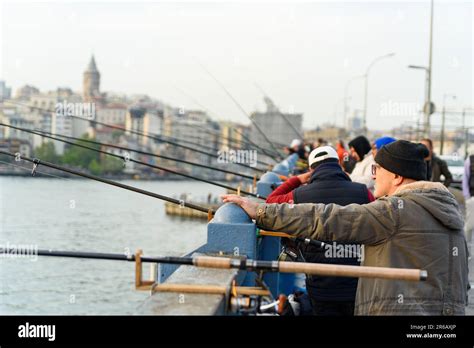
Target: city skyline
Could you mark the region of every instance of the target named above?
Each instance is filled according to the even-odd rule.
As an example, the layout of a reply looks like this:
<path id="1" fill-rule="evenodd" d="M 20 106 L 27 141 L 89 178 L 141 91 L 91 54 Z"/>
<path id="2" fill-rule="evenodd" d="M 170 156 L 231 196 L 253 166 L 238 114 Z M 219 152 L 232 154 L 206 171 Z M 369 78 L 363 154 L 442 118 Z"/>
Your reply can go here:
<path id="1" fill-rule="evenodd" d="M 133 94 L 147 94 L 168 104 L 189 109 L 201 109 L 201 105 L 221 118 L 247 124 L 248 120 L 198 64 L 204 65 L 224 84 L 249 113 L 263 109 L 263 94 L 254 86 L 257 82 L 282 110 L 304 114 L 304 127 L 308 129 L 329 122 L 342 123 L 344 85 L 351 77 L 362 74 L 374 57 L 394 51 L 397 55 L 378 64 L 370 76 L 368 126 L 373 129 L 388 129 L 414 119 L 412 115 L 385 115 L 388 106 L 395 105 L 400 110 L 412 110 L 423 103 L 424 89 L 424 73 L 406 68 L 408 64 L 427 65 L 429 3 L 356 3 L 264 4 L 145 4 L 141 10 L 128 3 L 106 4 L 69 4 L 55 3 L 47 8 L 37 4 L 30 5 L 36 9 L 19 17 L 25 4 L 7 3 L 2 6 L 3 32 L 1 76 L 14 91 L 23 84 L 31 84 L 44 91 L 63 86 L 81 92 L 82 76 L 92 53 L 102 74 L 100 91 Z M 433 100 L 440 111 L 444 93 L 457 94 L 457 99 L 446 103 L 448 107 L 459 110 L 472 104 L 472 32 L 468 32 L 472 5 L 466 2 L 445 3 L 436 1 L 435 16 L 433 74 Z M 361 79 L 350 84 L 351 110 L 363 108 L 363 84 Z M 353 42 L 353 32 L 374 43 L 363 50 L 361 40 Z M 325 23 L 308 23 L 303 20 L 319 16 Z M 215 29 L 216 22 L 227 41 L 220 41 Z M 324 25 L 328 28 L 328 41 L 317 29 Z M 364 19 L 368 19 L 367 28 L 351 25 Z M 231 26 L 244 18 L 247 25 L 239 28 Z M 368 28 L 386 29 L 377 35 L 368 32 Z M 253 30 L 257 19 L 263 21 L 261 30 Z M 186 20 L 178 26 L 166 26 L 176 20 Z M 53 35 L 54 24 L 65 29 Z M 64 49 L 51 50 L 52 41 Z M 316 62 L 328 64 L 327 70 L 322 64 L 311 64 L 311 57 Z M 289 53 L 276 50 L 279 46 L 288 48 Z M 306 36 L 298 36 L 304 28 L 309 30 Z M 341 46 L 352 52 L 343 56 Z M 35 25 L 42 24 L 39 30 L 31 32 Z M 191 25 L 196 21 L 203 25 L 198 27 Z M 44 40 L 33 40 L 39 34 Z M 414 37 L 404 43 L 403 37 Z M 69 34 L 70 40 L 60 40 Z M 91 18 L 81 17 L 88 12 Z M 241 15 L 251 8 L 246 17 Z M 104 19 L 108 26 L 102 26 Z"/>

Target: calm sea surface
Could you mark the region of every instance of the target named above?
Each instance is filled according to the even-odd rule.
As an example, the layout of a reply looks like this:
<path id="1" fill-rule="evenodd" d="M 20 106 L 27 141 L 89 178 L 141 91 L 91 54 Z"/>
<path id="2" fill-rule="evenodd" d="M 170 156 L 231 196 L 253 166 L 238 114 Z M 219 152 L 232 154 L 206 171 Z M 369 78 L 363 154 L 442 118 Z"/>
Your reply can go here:
<path id="1" fill-rule="evenodd" d="M 121 253 L 142 248 L 146 255 L 154 256 L 167 255 L 179 255 L 188 252 L 206 242 L 207 224 L 205 220 L 187 220 L 165 215 L 164 201 L 89 180 L 24 177 L 0 177 L 0 210 L 1 214 L 0 233 L 0 246 L 32 245 L 42 249 L 53 249 Z M 10 258 L 0 257 L 0 314 L 132 314 L 137 307 L 148 296 L 148 292 L 134 291 L 134 263 L 128 262 L 45 257 L 31 258 Z M 204 183 L 175 181 L 122 181 L 127 184 L 164 195 L 177 197 L 181 193 L 192 193 L 194 200 L 205 199 L 210 192 L 217 195 L 225 190 Z M 149 275 L 148 266 L 145 266 L 145 277 Z"/>

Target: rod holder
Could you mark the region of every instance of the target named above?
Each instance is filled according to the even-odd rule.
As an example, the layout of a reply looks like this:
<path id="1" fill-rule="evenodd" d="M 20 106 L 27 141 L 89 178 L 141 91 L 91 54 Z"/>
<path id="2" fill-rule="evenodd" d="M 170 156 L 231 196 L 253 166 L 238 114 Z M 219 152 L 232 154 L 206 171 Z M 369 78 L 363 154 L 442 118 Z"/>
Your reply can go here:
<path id="1" fill-rule="evenodd" d="M 156 281 L 150 280 L 143 280 L 143 267 L 141 259 L 141 256 L 143 253 L 142 249 L 138 249 L 135 254 L 135 289 L 141 291 L 145 290 L 150 290 L 155 282 Z"/>

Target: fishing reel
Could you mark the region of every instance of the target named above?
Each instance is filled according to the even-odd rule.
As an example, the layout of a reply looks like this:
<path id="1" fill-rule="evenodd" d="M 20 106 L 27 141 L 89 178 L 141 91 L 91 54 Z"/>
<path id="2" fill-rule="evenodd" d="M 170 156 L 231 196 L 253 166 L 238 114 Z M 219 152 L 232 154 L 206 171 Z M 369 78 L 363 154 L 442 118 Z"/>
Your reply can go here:
<path id="1" fill-rule="evenodd" d="M 304 257 L 301 251 L 300 247 L 296 241 L 295 241 L 286 240 L 282 242 L 282 250 L 278 258 L 278 261 L 285 261 L 294 262 L 303 261 L 304 263 Z"/>
<path id="2" fill-rule="evenodd" d="M 230 308 L 231 312 L 240 315 L 248 316 L 253 315 L 282 315 L 286 305 L 287 299 L 285 295 L 281 295 L 276 301 L 270 296 L 248 295 L 250 296 L 245 296 L 231 297 L 230 304 Z"/>
<path id="3" fill-rule="evenodd" d="M 258 276 L 255 279 L 257 287 L 237 287 L 235 281 L 233 280 L 230 295 L 229 308 L 232 313 L 245 316 L 272 315 L 282 315 L 288 307 L 288 299 L 284 294 L 275 299 L 268 287 L 263 280 L 263 272 L 260 272 Z"/>

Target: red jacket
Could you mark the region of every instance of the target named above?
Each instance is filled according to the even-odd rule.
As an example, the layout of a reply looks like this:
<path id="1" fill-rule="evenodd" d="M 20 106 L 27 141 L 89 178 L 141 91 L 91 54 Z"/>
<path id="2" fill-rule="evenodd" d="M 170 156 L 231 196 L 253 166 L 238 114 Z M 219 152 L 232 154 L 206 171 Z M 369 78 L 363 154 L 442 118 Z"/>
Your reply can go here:
<path id="1" fill-rule="evenodd" d="M 293 194 L 293 190 L 303 184 L 301 182 L 297 176 L 293 176 L 286 181 L 274 190 L 267 198 L 266 203 L 293 203 L 294 201 Z M 374 201 L 375 199 L 371 192 L 367 189 L 368 197 L 370 202 Z"/>

